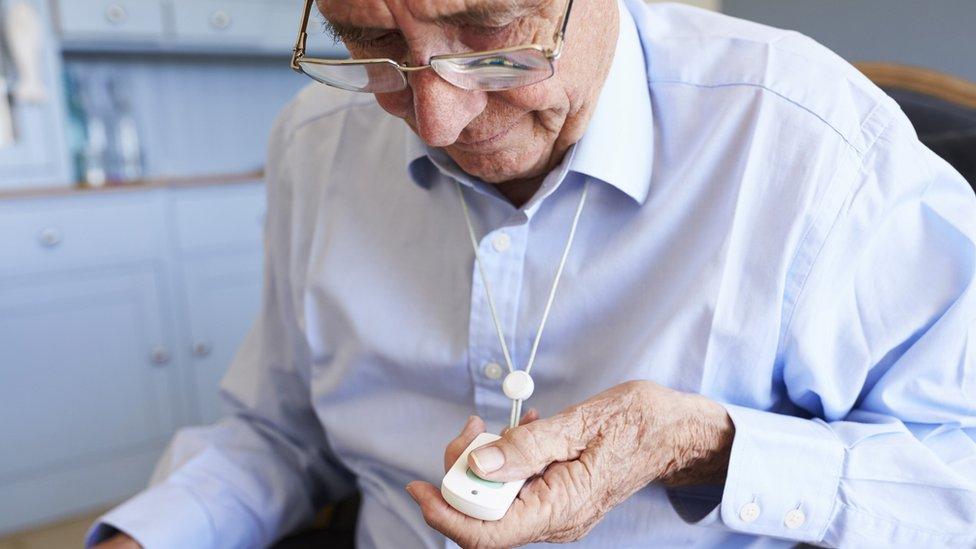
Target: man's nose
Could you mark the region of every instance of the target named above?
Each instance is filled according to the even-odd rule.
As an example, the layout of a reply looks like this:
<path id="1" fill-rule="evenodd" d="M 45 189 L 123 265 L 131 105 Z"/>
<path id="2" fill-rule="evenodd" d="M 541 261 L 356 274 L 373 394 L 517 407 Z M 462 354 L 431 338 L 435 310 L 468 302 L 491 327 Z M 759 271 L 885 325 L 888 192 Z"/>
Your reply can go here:
<path id="1" fill-rule="evenodd" d="M 411 73 L 409 80 L 413 93 L 414 109 L 418 134 L 423 141 L 432 147 L 444 147 L 454 143 L 463 129 L 484 110 L 487 103 L 487 93 L 464 90 L 454 86 L 441 78 L 431 69 Z"/>

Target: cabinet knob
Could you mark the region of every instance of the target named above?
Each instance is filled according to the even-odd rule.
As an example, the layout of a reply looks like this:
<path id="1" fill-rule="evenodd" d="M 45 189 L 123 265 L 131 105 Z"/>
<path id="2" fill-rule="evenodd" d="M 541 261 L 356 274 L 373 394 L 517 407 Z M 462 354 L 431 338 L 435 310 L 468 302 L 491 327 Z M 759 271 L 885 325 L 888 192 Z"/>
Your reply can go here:
<path id="1" fill-rule="evenodd" d="M 216 30 L 222 31 L 228 28 L 232 23 L 232 17 L 226 10 L 218 10 L 211 13 L 209 20 L 211 27 Z"/>
<path id="2" fill-rule="evenodd" d="M 63 240 L 63 233 L 58 227 L 44 227 L 38 234 L 38 241 L 41 246 L 48 248 L 53 248 L 59 245 Z"/>
<path id="3" fill-rule="evenodd" d="M 150 357 L 153 364 L 157 366 L 161 366 L 165 365 L 169 363 L 171 358 L 169 351 L 163 347 L 157 347 L 152 350 Z"/>
<path id="4" fill-rule="evenodd" d="M 209 356 L 212 350 L 212 346 L 209 342 L 203 341 L 197 341 L 193 343 L 192 348 L 193 355 L 201 358 Z"/>
<path id="5" fill-rule="evenodd" d="M 121 4 L 110 4 L 105 11 L 105 17 L 108 22 L 114 25 L 120 25 L 126 22 L 128 18 L 127 10 Z"/>

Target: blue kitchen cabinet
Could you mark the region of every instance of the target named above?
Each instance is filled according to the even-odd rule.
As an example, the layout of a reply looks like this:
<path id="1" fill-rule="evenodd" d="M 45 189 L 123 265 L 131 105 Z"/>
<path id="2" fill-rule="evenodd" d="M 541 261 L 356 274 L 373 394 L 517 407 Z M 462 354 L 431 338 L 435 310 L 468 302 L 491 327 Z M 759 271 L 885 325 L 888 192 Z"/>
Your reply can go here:
<path id="1" fill-rule="evenodd" d="M 183 267 L 184 285 L 187 304 L 186 314 L 187 320 L 186 328 L 190 336 L 184 349 L 189 358 L 188 363 L 192 386 L 189 392 L 195 403 L 195 422 L 205 424 L 215 422 L 222 414 L 222 406 L 218 397 L 218 386 L 255 318 L 260 306 L 262 278 L 261 273 L 262 256 L 260 249 L 185 260 Z"/>
<path id="2" fill-rule="evenodd" d="M 171 357 L 174 344 L 162 242 L 165 208 L 153 193 L 136 202 L 133 195 L 8 201 L 0 203 L 0 414 L 0 532 L 108 504 L 143 486 L 154 461 L 180 419 L 174 397 L 179 381 Z"/>
<path id="3" fill-rule="evenodd" d="M 69 52 L 115 51 L 151 53 L 159 52 L 288 56 L 293 47 L 301 18 L 303 0 L 55 0 L 62 51 Z M 319 23 L 315 20 L 310 48 L 317 56 L 344 57 L 346 50 L 328 40 L 319 45 L 314 36 Z"/>
<path id="4" fill-rule="evenodd" d="M 38 59 L 42 69 L 42 76 L 47 92 L 47 100 L 37 104 L 13 103 L 12 115 L 15 129 L 15 144 L 0 148 L 0 189 L 41 185 L 50 186 L 68 186 L 73 178 L 65 131 L 66 114 L 62 98 L 61 63 L 57 42 L 50 39 L 53 34 L 47 1 L 43 0 L 28 0 L 40 17 L 45 33 Z M 3 61 L 12 72 L 13 60 L 5 57 Z M 7 101 L 5 96 L 0 101 Z"/>
<path id="5" fill-rule="evenodd" d="M 144 41 L 153 42 L 162 40 L 166 31 L 165 22 L 167 18 L 166 6 L 163 0 L 57 0 L 57 17 L 62 38 L 66 41 L 102 40 L 111 41 Z"/>
<path id="6" fill-rule="evenodd" d="M 163 189 L 79 194 L 60 197 L 0 200 L 0 419 L 0 534 L 115 503 L 142 489 L 171 434 L 180 426 L 213 421 L 220 415 L 216 387 L 257 312 L 260 303 L 264 193 L 260 182 L 185 189 Z"/>
<path id="7" fill-rule="evenodd" d="M 173 206 L 177 237 L 178 258 L 181 293 L 185 301 L 181 322 L 184 344 L 181 349 L 188 365 L 188 394 L 193 397 L 194 413 L 193 422 L 210 424 L 221 416 L 221 407 L 218 395 L 218 385 L 255 318 L 260 306 L 262 282 L 262 238 L 265 206 L 264 187 L 259 182 L 227 188 L 206 188 L 182 190 L 174 195 Z"/>
<path id="8" fill-rule="evenodd" d="M 172 395 L 175 382 L 170 362 L 170 346 L 163 326 L 157 282 L 159 274 L 150 267 L 130 266 L 96 272 L 60 273 L 23 279 L 3 278 L 0 293 L 0 408 L 0 436 L 5 450 L 0 453 L 0 531 L 15 529 L 111 503 L 126 496 L 145 483 L 153 465 L 176 423 Z"/>
<path id="9" fill-rule="evenodd" d="M 173 0 L 175 35 L 179 43 L 225 48 L 244 48 L 252 50 L 264 49 L 287 54 L 294 45 L 301 13 L 301 3 L 274 1 L 243 2 L 239 0 Z"/>

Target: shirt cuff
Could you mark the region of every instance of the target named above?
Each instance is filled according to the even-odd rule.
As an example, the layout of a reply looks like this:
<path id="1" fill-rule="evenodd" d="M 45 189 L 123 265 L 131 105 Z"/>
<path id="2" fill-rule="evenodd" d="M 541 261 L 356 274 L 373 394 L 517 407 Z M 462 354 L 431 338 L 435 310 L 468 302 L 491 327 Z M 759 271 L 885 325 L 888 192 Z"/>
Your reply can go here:
<path id="1" fill-rule="evenodd" d="M 822 539 L 833 514 L 846 449 L 825 423 L 818 419 L 810 420 L 732 405 L 724 404 L 736 428 L 730 459 L 727 478 L 721 504 L 721 517 L 726 526 L 736 531 L 814 543 Z"/>
<path id="2" fill-rule="evenodd" d="M 148 489 L 102 516 L 91 528 L 86 536 L 85 547 L 91 547 L 119 532 L 126 533 L 146 549 L 164 547 L 200 548 L 214 546 L 214 529 L 210 516 L 194 495 L 185 488 L 176 484 L 164 483 Z"/>

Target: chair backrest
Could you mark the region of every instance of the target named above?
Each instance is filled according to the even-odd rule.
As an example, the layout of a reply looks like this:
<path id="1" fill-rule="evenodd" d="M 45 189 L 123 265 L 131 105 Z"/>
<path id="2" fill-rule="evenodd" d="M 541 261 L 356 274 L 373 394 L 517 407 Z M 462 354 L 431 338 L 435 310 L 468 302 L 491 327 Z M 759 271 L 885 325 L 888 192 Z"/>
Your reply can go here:
<path id="1" fill-rule="evenodd" d="M 866 63 L 855 64 L 861 71 L 896 100 L 914 125 L 921 141 L 959 170 L 976 191 L 976 84 L 953 76 L 929 69 L 888 63 Z"/>

